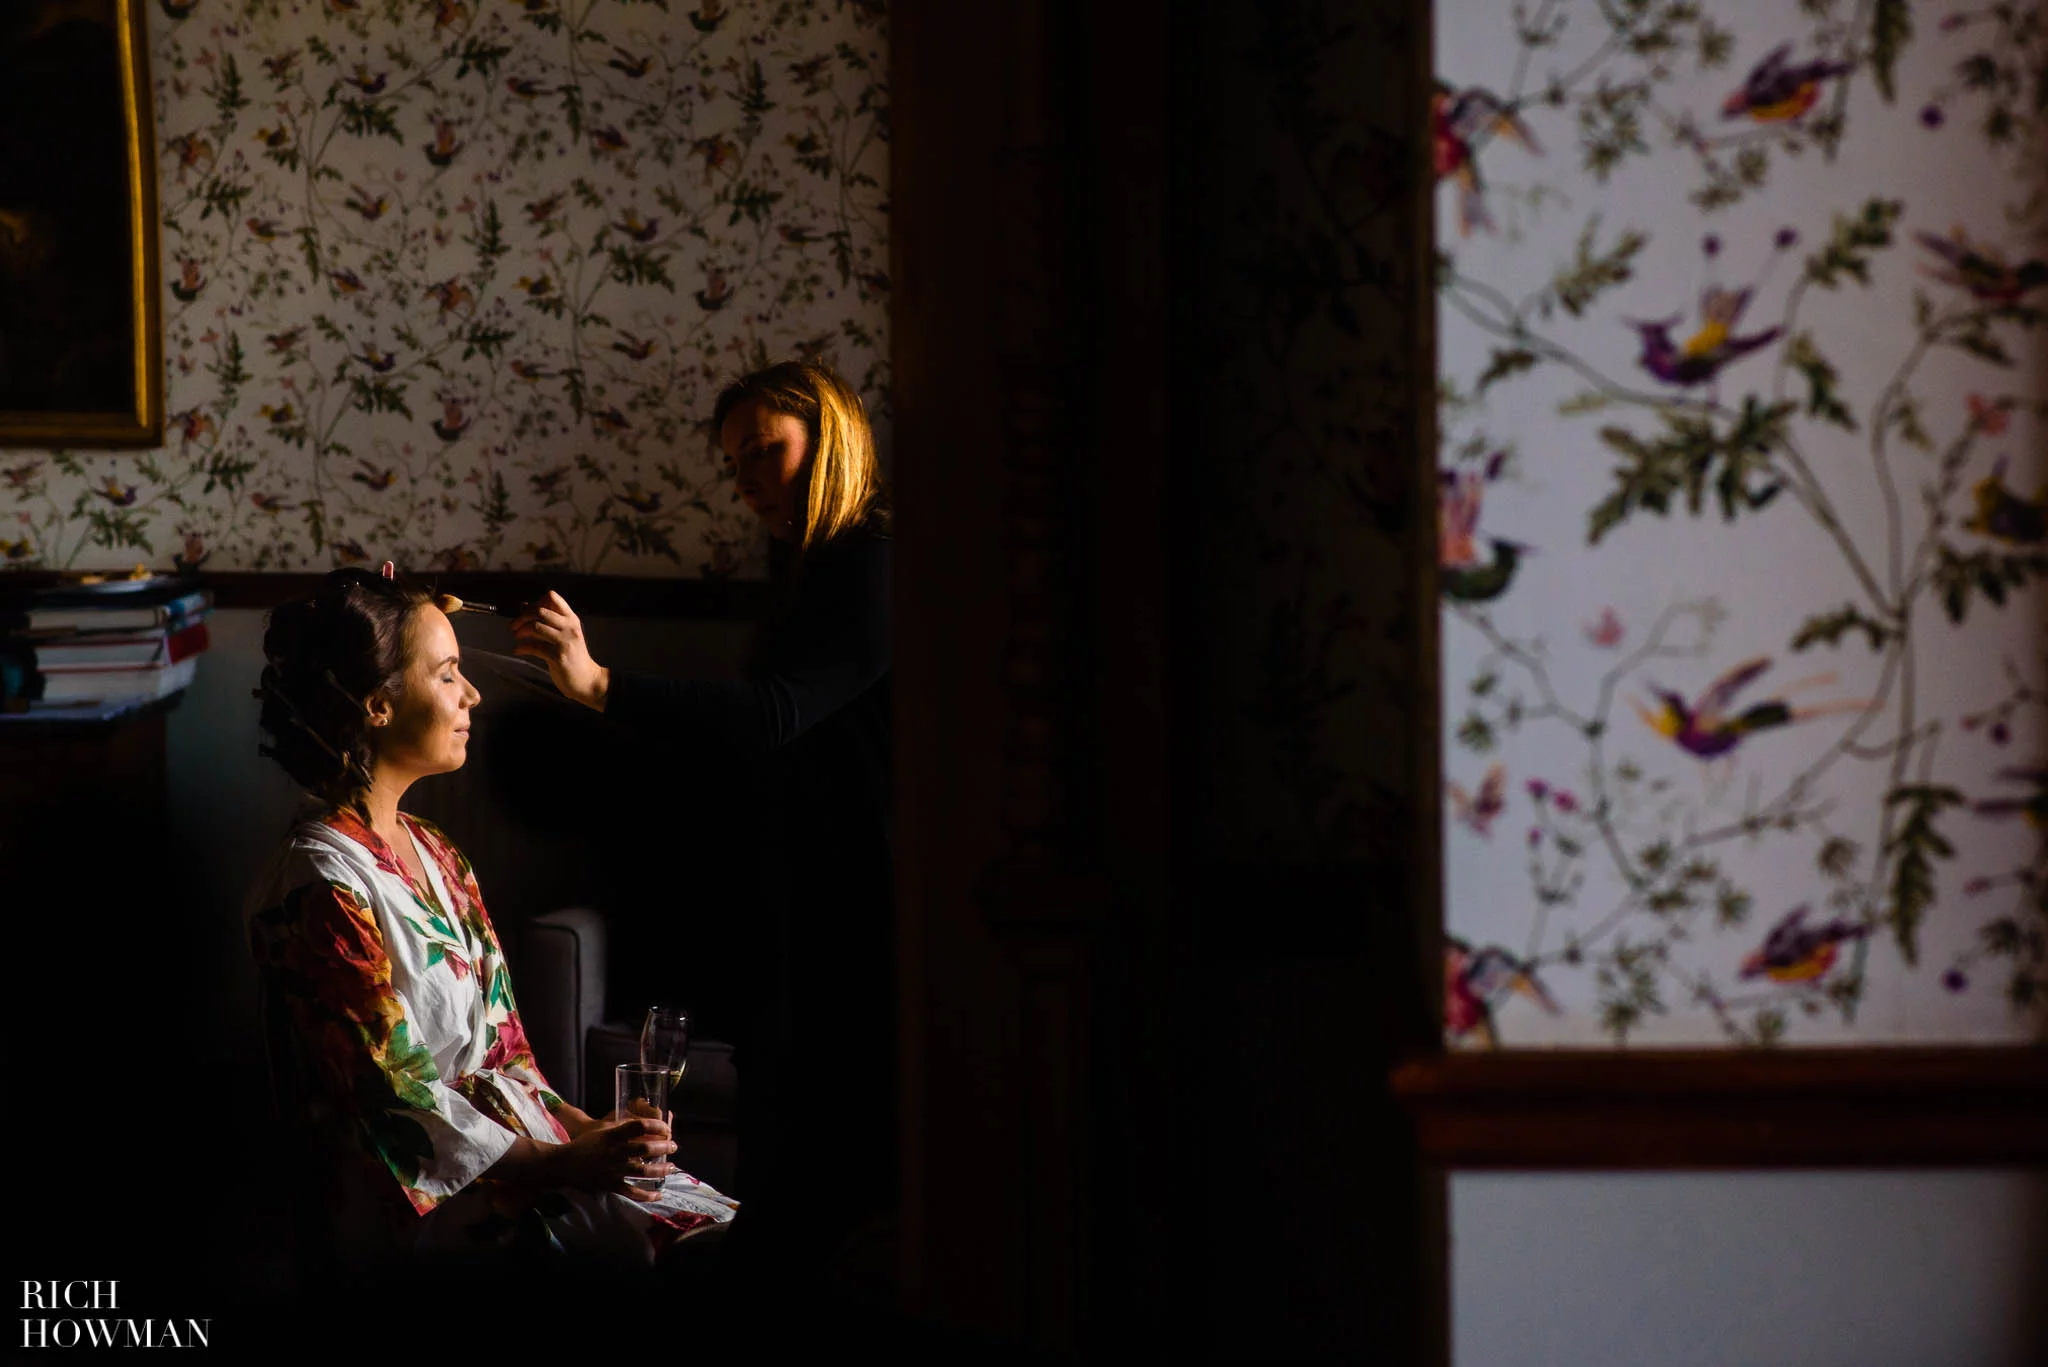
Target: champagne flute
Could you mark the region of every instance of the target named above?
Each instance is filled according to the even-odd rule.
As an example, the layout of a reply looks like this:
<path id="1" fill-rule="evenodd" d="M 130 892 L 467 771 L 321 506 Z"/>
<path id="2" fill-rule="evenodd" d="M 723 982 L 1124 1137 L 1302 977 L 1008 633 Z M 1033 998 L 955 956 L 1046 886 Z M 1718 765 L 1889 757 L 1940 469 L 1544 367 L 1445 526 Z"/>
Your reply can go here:
<path id="1" fill-rule="evenodd" d="M 678 1008 L 656 1005 L 649 1009 L 639 1039 L 639 1057 L 641 1063 L 650 1067 L 663 1067 L 669 1072 L 669 1092 L 671 1099 L 680 1084 L 686 1068 L 690 1021 L 687 1011 Z"/>

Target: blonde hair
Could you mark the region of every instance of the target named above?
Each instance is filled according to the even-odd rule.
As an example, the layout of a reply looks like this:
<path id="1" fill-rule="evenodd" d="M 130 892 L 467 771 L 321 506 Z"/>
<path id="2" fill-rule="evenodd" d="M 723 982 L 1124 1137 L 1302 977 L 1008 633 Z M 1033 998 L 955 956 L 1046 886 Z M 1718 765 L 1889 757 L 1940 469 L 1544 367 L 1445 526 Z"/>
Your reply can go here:
<path id="1" fill-rule="evenodd" d="M 806 428 L 810 461 L 805 517 L 799 544 L 799 555 L 828 544 L 847 532 L 864 525 L 887 529 L 889 503 L 863 401 L 851 385 L 827 368 L 807 361 L 788 361 L 748 374 L 719 392 L 711 421 L 714 441 L 728 416 L 743 403 L 757 402 L 770 411 L 800 420 Z"/>

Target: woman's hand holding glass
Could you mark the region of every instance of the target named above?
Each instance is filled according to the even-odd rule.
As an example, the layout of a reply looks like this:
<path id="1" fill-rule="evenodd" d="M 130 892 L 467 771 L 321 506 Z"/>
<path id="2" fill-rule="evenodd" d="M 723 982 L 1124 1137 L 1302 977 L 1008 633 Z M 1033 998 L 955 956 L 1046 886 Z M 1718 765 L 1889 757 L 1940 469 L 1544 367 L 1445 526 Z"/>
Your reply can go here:
<path id="1" fill-rule="evenodd" d="M 611 1117 L 591 1124 L 567 1144 L 553 1147 L 549 1155 L 556 1185 L 592 1191 L 621 1193 L 643 1202 L 660 1199 L 659 1181 L 673 1170 L 666 1157 L 678 1148 L 670 1137 L 669 1127 L 659 1116 Z M 631 1185 L 633 1179 L 657 1179 L 654 1188 L 645 1189 Z"/>
<path id="2" fill-rule="evenodd" d="M 546 665 L 558 690 L 566 697 L 601 712 L 609 686 L 609 670 L 592 659 L 579 618 L 559 593 L 550 590 L 513 622 L 514 654 L 538 659 Z"/>

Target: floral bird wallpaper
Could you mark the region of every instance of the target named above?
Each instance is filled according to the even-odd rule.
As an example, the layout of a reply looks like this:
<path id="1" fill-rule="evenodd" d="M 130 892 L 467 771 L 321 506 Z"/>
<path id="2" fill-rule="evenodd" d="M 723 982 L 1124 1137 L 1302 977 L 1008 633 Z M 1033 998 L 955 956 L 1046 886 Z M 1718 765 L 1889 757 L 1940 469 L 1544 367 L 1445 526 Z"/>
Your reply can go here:
<path id="1" fill-rule="evenodd" d="M 2048 329 L 2048 6 L 1951 0 L 1438 0 L 1432 139 L 1437 192 L 1447 1041 L 1455 1047 L 2014 1042 L 2040 1038 L 2048 1012 Z"/>
<path id="2" fill-rule="evenodd" d="M 646 576 L 758 574 L 766 558 L 712 451 L 704 417 L 719 386 L 749 367 L 799 354 L 825 359 L 860 387 L 887 432 L 887 17 L 882 0 L 150 0 L 161 168 L 169 441 L 155 453 L 0 452 L 0 564 L 52 568 L 150 563 L 220 570 L 305 571 L 387 556 L 418 570 L 549 569 Z"/>

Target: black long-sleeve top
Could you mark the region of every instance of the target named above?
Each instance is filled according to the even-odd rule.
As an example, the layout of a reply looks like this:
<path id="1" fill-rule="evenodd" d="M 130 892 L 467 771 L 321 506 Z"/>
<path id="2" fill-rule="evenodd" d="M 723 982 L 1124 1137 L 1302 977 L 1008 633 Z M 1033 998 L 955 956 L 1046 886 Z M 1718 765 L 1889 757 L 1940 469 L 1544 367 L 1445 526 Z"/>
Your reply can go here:
<path id="1" fill-rule="evenodd" d="M 662 740 L 708 744 L 753 762 L 801 808 L 806 801 L 851 802 L 885 819 L 889 792 L 891 546 L 887 532 L 859 528 L 808 554 L 784 609 L 765 625 L 743 680 L 672 679 L 613 670 L 604 711 L 607 717 Z"/>

